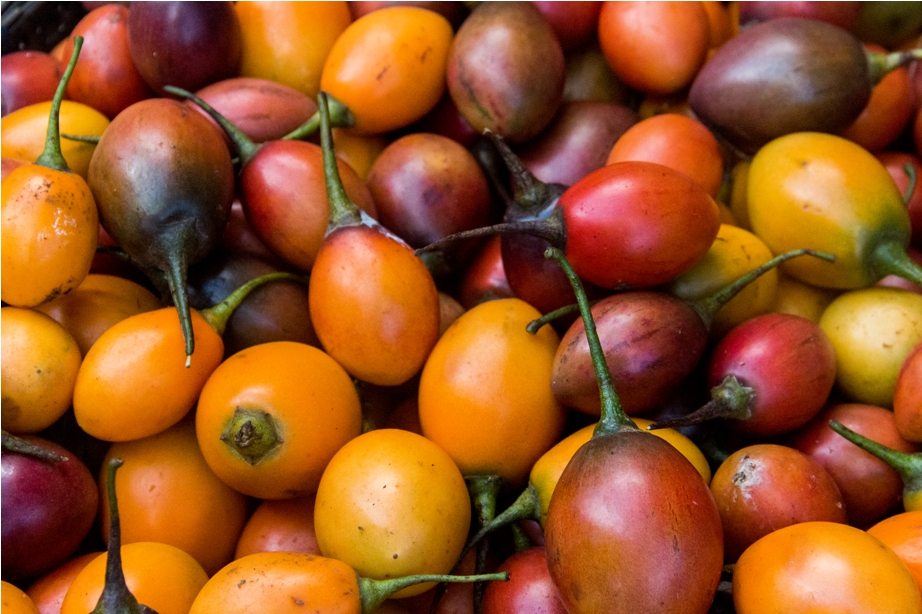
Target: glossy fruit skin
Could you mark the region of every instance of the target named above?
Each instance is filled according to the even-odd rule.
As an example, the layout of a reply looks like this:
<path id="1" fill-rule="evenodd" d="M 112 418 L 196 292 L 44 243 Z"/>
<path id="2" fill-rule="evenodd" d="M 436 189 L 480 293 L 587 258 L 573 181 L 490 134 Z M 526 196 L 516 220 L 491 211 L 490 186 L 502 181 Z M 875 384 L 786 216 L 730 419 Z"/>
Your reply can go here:
<path id="1" fill-rule="evenodd" d="M 544 547 L 533 547 L 511 555 L 499 566 L 498 571 L 508 571 L 511 579 L 507 582 L 492 582 L 487 585 L 483 595 L 482 610 L 483 614 L 514 614 L 518 612 L 540 612 L 544 614 L 567 614 L 549 574 Z"/>
<path id="2" fill-rule="evenodd" d="M 2 576 L 10 581 L 35 577 L 51 570 L 65 561 L 75 552 L 92 527 L 97 511 L 98 497 L 93 478 L 84 463 L 68 450 L 50 441 L 35 436 L 23 435 L 25 440 L 60 454 L 66 460 L 50 462 L 21 454 L 4 451 L 2 455 L 2 543 Z"/>
<path id="3" fill-rule="evenodd" d="M 292 341 L 320 347 L 320 342 L 307 315 L 309 309 L 307 283 L 299 280 L 278 280 L 255 289 L 236 307 L 227 322 L 222 337 L 224 344 L 224 356 L 228 357 L 247 347 L 275 341 Z M 242 285 L 263 275 L 279 272 L 287 267 L 275 265 L 260 258 L 219 249 L 190 270 L 189 284 L 190 302 L 195 308 L 206 308 L 219 303 Z"/>
<path id="4" fill-rule="evenodd" d="M 107 467 L 110 459 L 121 458 L 125 461 L 116 476 L 122 545 L 137 542 L 159 542 L 175 546 L 194 557 L 208 574 L 212 575 L 232 559 L 238 536 L 242 531 L 248 510 L 249 499 L 217 478 L 206 463 L 198 447 L 193 420 L 187 419 L 160 433 L 143 439 L 112 444 L 107 453 L 97 480 L 101 499 L 105 496 Z M 110 516 L 107 506 L 99 510 L 103 539 L 109 540 Z"/>
<path id="5" fill-rule="evenodd" d="M 702 319 L 685 301 L 663 292 L 647 290 L 613 294 L 598 301 L 591 309 L 606 359 L 625 412 L 632 415 L 651 409 L 660 402 L 690 374 L 703 356 L 707 343 L 708 331 Z M 558 399 L 567 406 L 592 415 L 598 415 L 600 408 L 599 392 L 582 321 L 577 319 L 563 336 L 554 359 L 551 386 Z"/>
<path id="6" fill-rule="evenodd" d="M 187 369 L 183 361 L 184 343 L 174 307 L 167 307 L 129 317 L 116 324 L 103 333 L 85 356 L 75 384 L 73 405 L 78 424 L 88 434 L 105 441 L 127 441 L 156 434 L 177 423 L 193 408 L 206 381 L 223 358 L 223 343 L 220 337 L 199 312 L 192 311 L 192 321 L 196 344 L 195 358 Z"/>
<path id="7" fill-rule="evenodd" d="M 744 29 L 721 47 L 696 76 L 689 92 L 689 104 L 700 120 L 743 152 L 750 155 L 773 139 L 789 133 L 808 131 L 835 133 L 852 123 L 865 107 L 872 90 L 868 66 L 864 48 L 858 39 L 845 30 L 817 20 L 791 17 L 773 19 Z"/>
<path id="8" fill-rule="evenodd" d="M 688 301 L 703 300 L 735 281 L 739 277 L 768 262 L 774 255 L 765 243 L 751 232 L 730 223 L 721 223 L 717 236 L 706 254 L 681 275 L 664 287 L 666 291 Z M 719 338 L 736 326 L 753 317 L 769 312 L 777 296 L 779 272 L 774 267 L 748 284 L 733 298 L 713 314 L 710 325 L 712 338 Z"/>
<path id="9" fill-rule="evenodd" d="M 4 430 L 15 434 L 36 433 L 50 426 L 63 415 L 71 405 L 75 383 L 82 360 L 76 341 L 61 325 L 43 313 L 30 309 L 7 306 L 0 309 L 0 321 L 2 325 L 2 422 Z"/>
<path id="10" fill-rule="evenodd" d="M 445 75 L 447 59 L 453 36 L 451 24 L 438 13 L 411 6 L 396 6 L 375 11 L 351 23 L 335 41 L 326 58 L 320 80 L 320 88 L 347 106 L 355 114 L 356 122 L 353 130 L 362 134 L 378 134 L 404 127 L 421 118 L 437 104 L 445 90 Z"/>
<path id="11" fill-rule="evenodd" d="M 74 556 L 30 583 L 25 591 L 35 604 L 40 614 L 59 614 L 62 603 L 67 590 L 75 577 L 87 564 L 102 553 L 98 551 L 93 551 Z"/>
<path id="12" fill-rule="evenodd" d="M 221 79 L 237 76 L 241 57 L 241 41 L 240 24 L 231 2 L 160 2 L 130 7 L 127 27 L 129 51 L 134 64 L 144 79 L 153 90 L 162 94 L 164 86 L 171 85 L 194 91 Z"/>
<path id="13" fill-rule="evenodd" d="M 598 37 L 607 60 L 619 78 L 632 87 L 644 93 L 667 94 L 676 92 L 688 85 L 705 61 L 710 41 L 709 21 L 706 12 L 700 2 L 669 2 L 655 3 L 633 2 L 605 2 L 599 15 Z"/>
<path id="14" fill-rule="evenodd" d="M 341 1 L 317 3 L 272 3 L 243 1 L 233 3 L 240 23 L 242 39 L 242 57 L 239 76 L 267 79 L 295 89 L 314 99 L 320 90 L 321 73 L 326 59 L 335 41 L 352 21 L 347 3 Z"/>
<path id="15" fill-rule="evenodd" d="M 892 550 L 860 529 L 839 523 L 807 522 L 790 526 L 771 533 L 754 544 L 742 555 L 736 565 L 733 577 L 733 600 L 738 614 L 764 614 L 781 611 L 800 612 L 827 612 L 863 614 L 892 613 L 917 613 L 922 610 L 922 598 L 909 571 Z"/>
<path id="16" fill-rule="evenodd" d="M 455 232 L 486 226 L 493 211 L 487 180 L 474 157 L 462 146 L 450 138 L 430 133 L 413 133 L 391 142 L 376 158 L 368 175 L 367 184 L 374 200 L 381 224 L 406 241 L 411 247 L 420 248 Z"/>
<path id="17" fill-rule="evenodd" d="M 52 100 L 63 73 L 62 65 L 48 53 L 35 50 L 21 50 L 5 54 L 2 65 L 2 112 L 4 116 L 20 108 L 33 104 Z"/>
<path id="18" fill-rule="evenodd" d="M 604 166 L 612 146 L 625 132 L 639 120 L 636 112 L 628 106 L 607 102 L 587 100 L 575 100 L 562 102 L 556 116 L 542 134 L 521 147 L 517 153 L 527 168 L 541 181 L 569 186 L 596 170 Z"/>
<path id="19" fill-rule="evenodd" d="M 640 160 L 659 163 L 683 172 L 698 182 L 715 199 L 723 181 L 723 154 L 716 138 L 700 121 L 677 113 L 663 113 L 642 120 L 627 130 L 614 144 L 607 157 L 606 164 L 628 160 Z"/>
<path id="20" fill-rule="evenodd" d="M 705 613 L 714 599 L 723 563 L 723 536 L 718 510 L 709 490 L 694 467 L 666 441 L 642 432 L 625 432 L 592 438 L 577 451 L 563 472 L 551 498 L 545 530 L 545 543 L 549 570 L 569 613 L 612 611 Z"/>
<path id="21" fill-rule="evenodd" d="M 433 349 L 422 371 L 419 387 L 419 414 L 423 435 L 440 445 L 453 459 L 464 475 L 500 475 L 506 487 L 517 488 L 524 484 L 532 465 L 560 438 L 567 415 L 566 409 L 554 396 L 549 383 L 553 358 L 560 339 L 550 326 L 544 326 L 534 335 L 526 332 L 526 325 L 541 315 L 537 310 L 519 299 L 499 299 L 485 302 L 465 312 L 444 334 Z"/>
<path id="22" fill-rule="evenodd" d="M 3 614 L 40 614 L 36 606 L 27 593 L 15 585 L 4 580 L 0 582 L 0 593 L 2 593 L 2 604 L 0 607 Z"/>
<path id="23" fill-rule="evenodd" d="M 158 542 L 137 542 L 121 546 L 122 563 L 127 587 L 140 603 L 152 608 L 159 614 L 186 614 L 195 598 L 208 580 L 208 576 L 201 566 L 193 557 L 176 547 Z M 103 553 L 84 567 L 74 580 L 62 603 L 61 614 L 80 614 L 91 611 L 98 601 L 103 590 L 107 553 Z M 169 586 L 171 590 L 163 590 L 163 586 Z"/>
<path id="24" fill-rule="evenodd" d="M 900 192 L 905 196 L 911 182 L 905 166 L 909 165 L 913 170 L 917 178 L 922 175 L 922 161 L 917 154 L 898 151 L 886 151 L 878 153 L 876 157 L 882 162 L 895 181 Z M 913 189 L 906 201 L 906 208 L 910 217 L 912 229 L 911 245 L 918 249 L 922 249 L 922 183 L 917 180 Z"/>
<path id="25" fill-rule="evenodd" d="M 788 436 L 785 442 L 816 460 L 833 476 L 843 495 L 851 524 L 860 527 L 876 522 L 899 506 L 903 490 L 903 482 L 895 470 L 834 432 L 828 425 L 830 420 L 835 420 L 868 438 L 895 449 L 910 453 L 918 452 L 919 446 L 903 439 L 895 428 L 892 411 L 877 406 L 851 403 L 839 403 L 827 407 L 810 422 Z"/>
<path id="26" fill-rule="evenodd" d="M 356 572 L 345 563 L 337 560 L 308 554 L 285 552 L 268 552 L 249 555 L 223 568 L 204 585 L 189 609 L 189 614 L 241 614 L 254 611 L 270 611 L 280 614 L 294 614 L 304 612 L 306 608 L 330 614 L 361 614 L 358 580 Z"/>
<path id="27" fill-rule="evenodd" d="M 879 152 L 891 145 L 909 124 L 914 111 L 908 67 L 902 66 L 888 72 L 874 86 L 866 106 L 854 121 L 839 134 L 853 141 L 872 152 Z M 866 44 L 869 52 L 886 53 L 886 49 L 878 45 Z"/>
<path id="28" fill-rule="evenodd" d="M 23 307 L 34 307 L 76 288 L 89 273 L 97 245 L 99 220 L 96 203 L 87 182 L 79 175 L 70 171 L 53 169 L 39 164 L 28 164 L 15 169 L 2 182 L 2 281 L 0 292 L 5 303 Z"/>
<path id="29" fill-rule="evenodd" d="M 904 247 L 908 246 L 911 231 L 909 218 L 901 194 L 886 169 L 871 153 L 842 137 L 814 132 L 799 132 L 781 137 L 762 147 L 754 157 L 748 173 L 748 212 L 753 232 L 766 243 L 774 253 L 782 253 L 790 249 L 811 248 L 835 255 L 835 261 L 831 263 L 815 258 L 798 258 L 781 265 L 784 272 L 803 281 L 822 287 L 840 289 L 862 288 L 875 282 L 884 274 L 874 268 L 870 257 L 880 243 L 891 242 Z"/>
<path id="30" fill-rule="evenodd" d="M 234 172 L 229 151 L 217 131 L 198 113 L 182 103 L 168 99 L 154 98 L 137 103 L 120 113 L 100 141 L 90 165 L 88 180 L 98 204 L 101 223 L 121 248 L 137 260 L 162 271 L 169 271 L 178 248 L 188 266 L 202 259 L 217 243 L 227 221 L 233 198 Z"/>
<path id="31" fill-rule="evenodd" d="M 893 407 L 895 424 L 901 435 L 908 440 L 916 442 L 922 441 L 922 341 L 914 347 L 907 357 L 899 373 L 894 391 Z"/>
<path id="32" fill-rule="evenodd" d="M 833 343 L 819 325 L 800 316 L 772 313 L 747 320 L 722 337 L 710 355 L 707 368 L 708 386 L 718 386 L 727 376 L 734 376 L 743 385 L 754 389 L 750 419 L 728 421 L 727 428 L 761 437 L 770 437 L 793 431 L 810 421 L 826 404 L 835 383 L 836 371 L 836 355 Z"/>
<path id="33" fill-rule="evenodd" d="M 326 236 L 314 262 L 309 283 L 310 315 L 316 332 L 325 350 L 354 377 L 371 384 L 396 385 L 404 383 L 420 371 L 437 339 L 439 304 L 435 282 L 423 263 L 407 245 L 379 226 L 358 225 L 340 228 Z"/>
<path id="34" fill-rule="evenodd" d="M 609 165 L 590 174 L 569 188 L 560 198 L 559 205 L 563 210 L 567 236 L 565 254 L 580 277 L 603 288 L 650 288 L 670 281 L 685 271 L 707 252 L 719 232 L 719 211 L 715 202 L 701 187 L 686 175 L 660 164 L 638 161 L 627 161 Z"/>
<path id="35" fill-rule="evenodd" d="M 468 265 L 462 277 L 458 293 L 459 301 L 465 309 L 469 309 L 483 301 L 499 298 L 512 298 L 516 296 L 511 288 L 505 272 L 501 251 L 501 236 L 496 236 L 488 239 L 481 247 Z"/>
<path id="36" fill-rule="evenodd" d="M 763 536 L 783 527 L 802 522 L 819 520 L 847 524 L 848 518 L 841 492 L 830 474 L 814 460 L 793 448 L 776 444 L 753 444 L 745 447 L 733 453 L 718 467 L 710 486 L 722 518 L 726 561 L 735 562 L 746 548 Z"/>
<path id="37" fill-rule="evenodd" d="M 844 292 L 829 304 L 818 323 L 831 340 L 835 349 L 837 361 L 837 384 L 847 397 L 856 402 L 892 408 L 898 375 L 909 354 L 922 340 L 922 295 L 896 288 L 872 287 Z"/>
<path id="38" fill-rule="evenodd" d="M 73 73 L 67 86 L 66 94 L 69 99 L 83 103 L 101 112 L 111 119 L 121 111 L 136 102 L 155 95 L 136 68 L 129 51 L 127 26 L 129 14 L 128 7 L 114 3 L 98 7 L 91 11 L 76 25 L 62 47 L 62 56 L 69 59 L 73 52 L 73 36 L 82 36 L 85 41 Z"/>
<path id="39" fill-rule="evenodd" d="M 5 115 L 0 122 L 0 131 L 3 135 L 1 151 L 4 158 L 14 158 L 30 162 L 36 160 L 44 148 L 50 110 L 53 102 L 49 101 L 32 104 Z M 75 134 L 98 137 L 107 129 L 110 123 L 109 119 L 99 111 L 87 105 L 74 101 L 62 100 L 60 112 L 60 132 L 67 134 Z M 96 144 L 62 139 L 61 148 L 68 167 L 75 173 L 86 179 L 91 158 L 96 148 Z"/>
<path id="40" fill-rule="evenodd" d="M 36 308 L 54 319 L 70 332 L 84 356 L 103 332 L 119 321 L 136 314 L 154 310 L 163 307 L 160 299 L 144 286 L 123 277 L 94 273 L 90 273 L 76 289 Z"/>
<path id="41" fill-rule="evenodd" d="M 267 499 L 262 501 L 249 517 L 238 539 L 233 558 L 237 559 L 259 552 L 293 552 L 321 555 L 314 528 L 314 495 L 287 499 Z"/>
<path id="42" fill-rule="evenodd" d="M 535 136 L 548 125 L 561 102 L 564 82 L 565 57 L 554 31 L 535 6 L 528 3 L 498 2 L 479 6 L 464 20 L 455 37 L 448 58 L 446 79 L 448 91 L 462 115 L 479 134 L 488 128 L 510 143 L 524 142 Z"/>
<path id="43" fill-rule="evenodd" d="M 246 216 L 259 238 L 277 255 L 291 265 L 302 271 L 310 271 L 329 224 L 329 207 L 324 179 L 321 148 L 313 143 L 298 141 L 273 141 L 264 145 L 241 170 L 239 181 L 242 206 Z M 352 201 L 372 217 L 377 216 L 373 198 L 365 183 L 347 163 L 338 161 L 337 166 L 347 194 Z"/>
<path id="44" fill-rule="evenodd" d="M 304 93 L 275 81 L 253 77 L 236 77 L 214 82 L 195 93 L 209 104 L 254 142 L 259 143 L 281 138 L 302 125 L 317 111 L 316 103 Z M 200 108 L 189 100 L 188 104 Z"/>
<path id="45" fill-rule="evenodd" d="M 206 461 L 218 477 L 240 492 L 258 498 L 288 498 L 312 494 L 316 489 L 325 466 L 339 448 L 361 432 L 361 405 L 354 385 L 341 366 L 319 349 L 300 343 L 280 341 L 258 345 L 241 351 L 225 360 L 207 381 L 200 396 L 196 412 L 196 433 Z M 266 412 L 274 419 L 282 444 L 252 465 L 222 441 L 221 437 L 238 407 Z M 305 399 L 314 399 L 306 405 Z"/>
<path id="46" fill-rule="evenodd" d="M 315 506 L 315 527 L 318 543 L 324 556 L 344 561 L 361 576 L 379 579 L 421 573 L 447 573 L 457 562 L 470 528 L 471 505 L 465 480 L 450 456 L 436 444 L 417 434 L 395 429 L 379 429 L 364 433 L 341 448 L 327 466 L 318 488 Z M 398 591 L 396 597 L 412 596 L 431 588 L 434 584 L 426 583 Z"/>
<path id="47" fill-rule="evenodd" d="M 922 523 L 922 511 L 910 511 L 895 514 L 880 521 L 867 530 L 868 534 L 880 540 L 895 552 L 900 559 L 906 564 L 915 579 L 917 586 L 922 587 Z"/>

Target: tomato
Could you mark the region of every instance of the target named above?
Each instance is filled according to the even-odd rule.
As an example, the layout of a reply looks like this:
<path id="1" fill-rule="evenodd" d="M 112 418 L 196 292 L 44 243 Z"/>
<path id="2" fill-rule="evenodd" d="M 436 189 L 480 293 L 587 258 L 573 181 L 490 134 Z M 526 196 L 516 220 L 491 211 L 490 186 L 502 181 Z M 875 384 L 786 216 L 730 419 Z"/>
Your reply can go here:
<path id="1" fill-rule="evenodd" d="M 312 494 L 316 490 L 325 467 L 338 449 L 361 432 L 361 405 L 353 382 L 340 365 L 320 349 L 301 343 L 281 341 L 262 344 L 242 350 L 224 361 L 209 377 L 202 390 L 196 410 L 196 431 L 200 447 L 207 463 L 219 478 L 241 493 L 264 499 L 287 498 Z"/>
<path id="2" fill-rule="evenodd" d="M 248 509 L 248 498 L 232 489 L 214 475 L 206 463 L 198 446 L 193 420 L 187 419 L 162 432 L 142 439 L 112 444 L 107 453 L 98 479 L 101 498 L 106 495 L 106 469 L 109 459 L 120 458 L 125 462 L 116 476 L 122 545 L 137 542 L 159 542 L 172 545 L 193 556 L 210 576 L 232 559 L 237 540 L 243 528 Z M 107 506 L 101 508 L 102 537 L 108 540 L 110 518 Z"/>
<path id="3" fill-rule="evenodd" d="M 707 13 L 701 2 L 604 2 L 599 16 L 598 35 L 602 50 L 618 77 L 630 86 L 642 92 L 665 94 L 677 92 L 689 84 L 705 61 L 710 44 L 710 27 Z"/>
<path id="4" fill-rule="evenodd" d="M 758 540 L 741 555 L 734 568 L 732 584 L 733 601 L 738 614 L 760 614 L 772 612 L 826 612 L 839 614 L 916 613 L 922 611 L 922 597 L 908 568 L 890 548 L 860 529 L 839 523 L 814 521 L 796 524 L 773 532 Z"/>
<path id="5" fill-rule="evenodd" d="M 910 239 L 911 225 L 902 196 L 885 167 L 869 152 L 853 142 L 838 136 L 814 132 L 799 132 L 780 137 L 763 146 L 753 158 L 748 174 L 747 189 L 748 212 L 753 232 L 776 254 L 792 249 L 809 248 L 835 255 L 834 263 L 806 257 L 794 260 L 781 267 L 783 271 L 805 282 L 834 289 L 849 289 L 866 287 L 890 272 L 922 278 L 922 272 L 913 272 L 905 251 Z"/>
<path id="6" fill-rule="evenodd" d="M 162 307 L 160 299 L 149 290 L 137 283 L 119 276 L 90 273 L 79 286 L 69 293 L 36 307 L 36 309 L 50 316 L 61 324 L 74 338 L 84 357 L 92 345 L 108 328 L 126 318 L 136 314 L 155 310 Z"/>
<path id="7" fill-rule="evenodd" d="M 818 287 L 798 280 L 779 271 L 776 299 L 772 307 L 773 312 L 797 315 L 818 323 L 826 308 L 841 291 Z"/>
<path id="8" fill-rule="evenodd" d="M 464 475 L 500 475 L 508 487 L 519 487 L 524 483 L 534 462 L 559 439 L 568 412 L 555 397 L 550 386 L 550 375 L 559 337 L 550 326 L 544 326 L 534 336 L 526 331 L 526 326 L 541 315 L 537 310 L 519 299 L 502 299 L 485 302 L 464 313 L 436 344 L 422 371 L 419 390 L 419 415 L 423 435 L 440 445 L 450 455 Z"/>
<path id="9" fill-rule="evenodd" d="M 868 534 L 878 539 L 894 551 L 901 560 L 906 564 L 913 576 L 918 586 L 922 589 L 922 511 L 909 511 L 893 515 L 878 522 L 867 530 Z"/>
<path id="10" fill-rule="evenodd" d="M 27 106 L 4 116 L 0 120 L 0 152 L 4 158 L 15 158 L 30 161 L 35 160 L 41 153 L 45 145 L 45 139 L 52 102 L 48 101 Z M 64 99 L 61 104 L 60 119 L 60 133 L 94 137 L 99 137 L 110 123 L 108 118 L 100 112 L 85 104 Z M 61 150 L 68 167 L 75 173 L 85 179 L 88 171 L 89 163 L 96 146 L 94 143 L 66 139 L 62 139 Z"/>
<path id="11" fill-rule="evenodd" d="M 233 4 L 240 23 L 242 46 L 240 76 L 263 78 L 286 85 L 315 98 L 320 89 L 320 79 L 324 63 L 335 41 L 352 21 L 347 2 L 264 2 L 240 1 Z"/>
<path id="12" fill-rule="evenodd" d="M 898 375 L 894 391 L 893 407 L 895 424 L 903 437 L 911 441 L 922 441 L 922 342 L 919 342 L 907 357 Z"/>
<path id="13" fill-rule="evenodd" d="M 712 295 L 744 274 L 768 262 L 775 256 L 760 238 L 747 230 L 727 224 L 721 224 L 717 236 L 707 253 L 686 271 L 666 286 L 667 291 L 687 301 L 695 301 Z M 779 273 L 774 267 L 751 282 L 737 295 L 715 313 L 711 325 L 712 333 L 718 338 L 747 319 L 769 312 L 776 299 Z"/>
<path id="14" fill-rule="evenodd" d="M 125 441 L 155 434 L 178 422 L 192 409 L 207 379 L 223 358 L 223 341 L 199 311 L 192 311 L 192 322 L 196 343 L 195 358 L 188 367 L 183 360 L 184 340 L 180 324 L 174 307 L 166 307 L 126 318 L 106 330 L 90 348 L 80 368 L 74 390 L 74 410 L 79 426 L 89 434 L 105 441 Z"/>
<path id="15" fill-rule="evenodd" d="M 86 565 L 100 555 L 100 552 L 95 551 L 77 555 L 31 582 L 25 591 L 33 601 L 41 614 L 60 614 L 62 603 L 68 589 L 73 580 Z"/>
<path id="16" fill-rule="evenodd" d="M 121 546 L 122 565 L 127 587 L 140 603 L 152 608 L 159 614 L 188 614 L 191 604 L 208 579 L 206 572 L 192 556 L 173 546 L 156 542 L 137 542 Z M 108 555 L 104 552 L 86 565 L 74 579 L 66 594 L 61 607 L 61 614 L 86 614 L 94 609 L 101 595 L 105 581 L 105 571 Z"/>
<path id="17" fill-rule="evenodd" d="M 0 613 L 5 614 L 39 614 L 39 611 L 35 604 L 25 591 L 6 581 L 0 581 L 0 592 L 2 596 L 0 603 Z"/>
<path id="18" fill-rule="evenodd" d="M 13 433 L 35 433 L 48 427 L 64 414 L 71 405 L 78 373 L 82 363 L 79 347 L 70 333 L 56 321 L 41 312 L 25 308 L 7 306 L 0 309 L 0 318 L 2 334 L 2 422 L 4 429 Z"/>
<path id="19" fill-rule="evenodd" d="M 382 579 L 420 573 L 446 573 L 454 567 L 466 541 L 471 521 L 471 506 L 465 480 L 451 457 L 435 443 L 419 435 L 396 429 L 381 429 L 367 432 L 344 445 L 330 461 L 320 481 L 315 504 L 315 529 L 320 550 L 324 555 L 347 563 L 361 576 Z M 419 594 L 433 585 L 429 583 L 400 591 L 396 596 L 403 597 Z"/>
<path id="20" fill-rule="evenodd" d="M 437 104 L 445 91 L 445 76 L 449 49 L 454 35 L 449 21 L 437 13 L 416 7 L 400 6 L 377 10 L 360 18 L 348 26 L 335 41 L 323 66 L 319 87 L 350 108 L 356 118 L 355 131 L 364 134 L 378 134 L 406 126 L 421 118 Z"/>
<path id="21" fill-rule="evenodd" d="M 659 163 L 683 172 L 701 185 L 715 199 L 723 181 L 723 155 L 717 140 L 711 132 L 698 120 L 675 113 L 663 113 L 643 120 L 631 127 L 616 141 L 607 158 L 607 164 L 625 160 L 640 160 Z"/>
<path id="22" fill-rule="evenodd" d="M 865 108 L 852 124 L 845 128 L 840 134 L 873 152 L 885 149 L 902 133 L 912 117 L 913 107 L 908 67 L 904 66 L 889 70 L 874 87 Z M 873 52 L 886 53 L 885 49 L 878 45 L 865 43 L 868 50 Z"/>
<path id="23" fill-rule="evenodd" d="M 238 539 L 234 554 L 234 560 L 259 552 L 294 552 L 319 555 L 320 551 L 314 529 L 314 495 L 287 499 L 271 499 L 263 500 L 249 517 Z"/>
<path id="24" fill-rule="evenodd" d="M 896 381 L 901 367 L 914 346 L 922 341 L 922 295 L 900 289 L 873 287 L 843 293 L 831 302 L 824 311 L 819 323 L 835 346 L 837 362 L 837 384 L 853 401 L 892 408 Z"/>

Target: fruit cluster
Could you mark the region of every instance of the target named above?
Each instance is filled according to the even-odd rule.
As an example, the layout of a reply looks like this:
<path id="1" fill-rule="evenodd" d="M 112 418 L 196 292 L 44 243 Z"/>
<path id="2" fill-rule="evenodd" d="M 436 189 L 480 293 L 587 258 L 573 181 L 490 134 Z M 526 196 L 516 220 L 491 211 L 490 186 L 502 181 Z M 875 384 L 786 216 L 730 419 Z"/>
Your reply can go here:
<path id="1" fill-rule="evenodd" d="M 83 4 L 83 17 L 54 49 L 6 52 L 2 66 L 2 614 L 296 612 L 511 612 L 746 614 L 811 611 L 922 614 L 922 73 L 922 7 L 916 2 L 163 2 Z"/>

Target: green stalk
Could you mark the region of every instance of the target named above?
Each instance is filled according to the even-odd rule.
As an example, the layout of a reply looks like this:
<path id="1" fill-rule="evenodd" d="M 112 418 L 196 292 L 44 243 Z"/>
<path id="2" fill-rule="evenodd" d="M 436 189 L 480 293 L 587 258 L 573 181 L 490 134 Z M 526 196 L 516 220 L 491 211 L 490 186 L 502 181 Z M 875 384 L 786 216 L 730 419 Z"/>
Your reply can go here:
<path id="1" fill-rule="evenodd" d="M 60 134 L 60 111 L 66 88 L 77 62 L 84 38 L 77 35 L 74 39 L 74 50 L 53 97 L 52 102 L 44 147 L 43 151 L 36 160 L 36 164 L 64 172 L 72 172 L 62 154 Z"/>
<path id="2" fill-rule="evenodd" d="M 253 279 L 245 283 L 236 289 L 222 301 L 215 305 L 200 312 L 204 318 L 220 336 L 224 334 L 228 320 L 239 305 L 256 289 L 268 283 L 279 280 L 288 280 L 305 283 L 303 278 L 289 272 L 272 272 Z"/>
<path id="3" fill-rule="evenodd" d="M 601 401 L 601 414 L 600 419 L 593 432 L 593 437 L 602 436 L 620 432 L 641 431 L 627 415 L 616 392 L 612 376 L 607 364 L 595 324 L 590 311 L 589 302 L 581 281 L 561 250 L 550 246 L 545 252 L 545 257 L 553 260 L 562 267 L 574 290 L 582 318 L 599 388 Z"/>
<path id="4" fill-rule="evenodd" d="M 729 284 L 709 296 L 693 301 L 689 303 L 699 315 L 705 324 L 706 328 L 710 330 L 715 313 L 731 300 L 749 284 L 759 277 L 787 260 L 804 255 L 808 255 L 828 261 L 834 261 L 834 256 L 826 253 L 808 249 L 797 249 L 778 255 L 754 269 L 744 274 Z"/>
<path id="5" fill-rule="evenodd" d="M 362 614 L 371 613 L 389 597 L 400 590 L 418 584 L 428 582 L 437 582 L 470 583 L 492 581 L 509 581 L 509 572 L 463 576 L 443 574 L 422 574 L 382 580 L 358 577 Z"/>

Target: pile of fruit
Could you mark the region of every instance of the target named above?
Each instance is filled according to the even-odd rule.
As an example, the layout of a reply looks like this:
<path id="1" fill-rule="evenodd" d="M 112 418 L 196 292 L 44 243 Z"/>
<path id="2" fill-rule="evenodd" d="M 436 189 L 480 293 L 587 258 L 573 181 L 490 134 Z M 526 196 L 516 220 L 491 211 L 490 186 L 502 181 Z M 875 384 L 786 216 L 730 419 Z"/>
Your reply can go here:
<path id="1" fill-rule="evenodd" d="M 243 2 L 83 3 L 83 17 L 52 50 L 21 49 L 2 56 L 2 121 L 2 613 L 156 612 L 162 614 L 259 612 L 752 614 L 806 612 L 922 613 L 922 2 Z"/>

